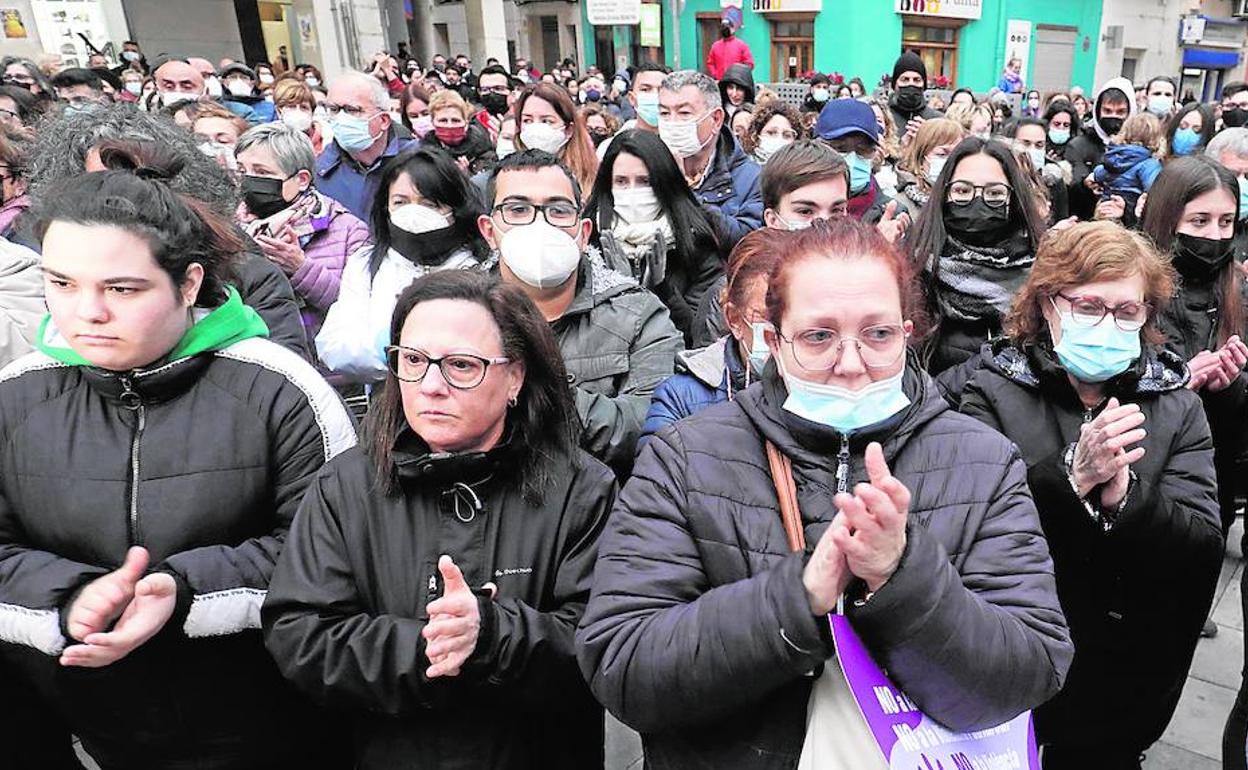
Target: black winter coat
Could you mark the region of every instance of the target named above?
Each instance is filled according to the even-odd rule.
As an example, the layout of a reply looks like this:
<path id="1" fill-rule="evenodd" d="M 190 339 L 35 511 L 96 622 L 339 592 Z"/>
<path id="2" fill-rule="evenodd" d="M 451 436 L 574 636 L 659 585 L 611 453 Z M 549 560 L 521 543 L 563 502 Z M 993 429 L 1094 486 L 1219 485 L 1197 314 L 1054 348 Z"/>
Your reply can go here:
<path id="1" fill-rule="evenodd" d="M 1071 182 L 1069 188 L 1069 214 L 1084 220 L 1092 220 L 1098 196 L 1085 186 L 1085 180 L 1102 160 L 1106 150 L 1105 145 L 1091 126 L 1085 132 L 1073 138 L 1067 143 L 1064 158 L 1071 166 Z"/>
<path id="2" fill-rule="evenodd" d="M 912 360 L 903 386 L 913 404 L 876 430 L 856 435 L 844 446 L 836 433 L 782 411 L 786 393 L 773 361 L 761 381 L 727 402 L 704 410 L 658 432 L 643 450 L 604 533 L 590 602 L 578 634 L 578 654 L 592 690 L 615 716 L 642 732 L 649 768 L 795 768 L 802 745 L 811 679 L 805 675 L 832 655 L 823 619 L 812 616 L 801 576 L 805 562 L 833 518 L 840 451 L 844 450 L 845 486 L 867 479 L 862 456 L 868 441 L 881 441 L 892 472 L 913 492 L 905 553 L 893 577 L 862 606 L 847 602 L 850 621 L 878 661 L 925 712 L 958 731 L 1000 723 L 1052 696 L 1060 686 L 1072 650 L 1057 601 L 1049 556 L 1017 453 L 1005 439 L 949 409 Z M 808 552 L 789 553 L 764 446 L 766 437 L 792 459 Z M 863 597 L 864 586 L 857 580 L 846 598 Z"/>
<path id="3" fill-rule="evenodd" d="M 401 491 L 385 496 L 374 483 L 374 466 L 362 450 L 349 451 L 325 467 L 305 497 L 263 609 L 266 644 L 286 676 L 319 701 L 352 714 L 355 725 L 357 768 L 465 770 L 545 768 L 585 769 L 603 766 L 603 713 L 580 676 L 573 650 L 573 634 L 588 598 L 599 536 L 617 492 L 612 472 L 580 449 L 574 457 L 548 457 L 550 478 L 541 505 L 525 501 L 512 470 L 517 462 L 502 448 L 474 461 L 435 458 L 408 432 L 395 455 Z M 425 609 L 443 590 L 437 562 L 441 554 L 450 554 L 471 586 L 496 583 L 496 599 L 480 598 L 481 624 L 476 649 L 459 676 L 432 680 L 426 677 Z M 454 492 L 455 483 L 470 485 L 485 507 L 474 513 L 469 495 Z"/>
<path id="4" fill-rule="evenodd" d="M 962 410 L 1005 434 L 1021 451 L 1055 565 L 1058 591 L 1075 646 L 1075 659 L 1062 692 L 1035 713 L 1038 740 L 1069 749 L 1107 752 L 1133 759 L 1161 736 L 1178 702 L 1202 624 L 1210 608 L 1222 557 L 1223 540 L 1218 521 L 1209 429 L 1198 397 L 1184 387 L 1187 376 L 1182 362 L 1165 352 L 1144 356 L 1133 369 L 1109 382 L 1106 395 L 1139 405 L 1146 417 L 1145 456 L 1131 468 L 1138 477 L 1116 522 L 1107 533 L 1074 493 L 1065 463 L 1066 449 L 1078 440 L 1081 426 L 1100 410 L 1087 410 L 1051 354 L 1034 347 L 1028 355 L 1006 343 L 986 352 L 987 360 L 962 393 Z"/>
<path id="5" fill-rule="evenodd" d="M 258 338 L 128 375 L 60 363 L 42 353 L 32 353 L 0 371 L 0 657 L 24 676 L 106 768 L 248 768 L 286 764 L 316 767 L 325 756 L 313 709 L 284 682 L 259 639 L 259 611 L 274 564 L 305 488 L 324 462 L 356 441 L 350 418 L 332 390 L 306 362 L 269 341 Z M 100 669 L 62 667 L 56 657 L 66 645 L 62 615 L 79 588 L 119 566 L 131 545 L 143 545 L 151 554 L 150 570 L 171 573 L 178 585 L 178 609 L 157 636 L 114 664 Z"/>
<path id="6" fill-rule="evenodd" d="M 310 346 L 300 313 L 300 305 L 289 279 L 279 267 L 268 259 L 255 247 L 254 251 L 247 251 L 235 269 L 235 284 L 245 304 L 254 309 L 263 319 L 268 327 L 270 340 L 296 353 L 306 360 L 311 360 Z"/>

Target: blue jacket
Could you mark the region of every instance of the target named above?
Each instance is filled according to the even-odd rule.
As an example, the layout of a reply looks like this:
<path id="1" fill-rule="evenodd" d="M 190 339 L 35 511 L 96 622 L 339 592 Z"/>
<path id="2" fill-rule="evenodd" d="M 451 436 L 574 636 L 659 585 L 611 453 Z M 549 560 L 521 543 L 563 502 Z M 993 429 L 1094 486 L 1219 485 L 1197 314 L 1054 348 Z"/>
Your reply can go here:
<path id="1" fill-rule="evenodd" d="M 335 140 L 326 146 L 318 158 L 316 169 L 317 179 L 315 186 L 319 192 L 339 202 L 357 217 L 367 223 L 369 219 L 369 214 L 385 161 L 416 145 L 416 140 L 409 138 L 401 138 L 392 131 L 385 151 L 369 168 L 364 169 L 340 148 Z"/>
<path id="2" fill-rule="evenodd" d="M 731 399 L 731 395 L 748 386 L 745 367 L 733 338 L 726 336 L 699 350 L 683 351 L 677 354 L 675 368 L 677 373 L 663 381 L 654 393 L 641 430 L 637 451 L 641 451 L 650 436 L 668 425 L 711 406 Z"/>
<path id="3" fill-rule="evenodd" d="M 1132 144 L 1110 145 L 1101 162 L 1093 171 L 1093 178 L 1105 188 L 1107 192 L 1122 195 L 1124 194 L 1138 196 L 1149 189 L 1162 168 L 1160 161 L 1144 146 Z"/>
<path id="4" fill-rule="evenodd" d="M 762 227 L 763 206 L 760 182 L 761 167 L 742 150 L 726 122 L 717 143 L 716 154 L 700 185 L 693 191 L 706 210 L 714 216 L 725 238 L 727 248 L 731 248 L 748 233 Z"/>

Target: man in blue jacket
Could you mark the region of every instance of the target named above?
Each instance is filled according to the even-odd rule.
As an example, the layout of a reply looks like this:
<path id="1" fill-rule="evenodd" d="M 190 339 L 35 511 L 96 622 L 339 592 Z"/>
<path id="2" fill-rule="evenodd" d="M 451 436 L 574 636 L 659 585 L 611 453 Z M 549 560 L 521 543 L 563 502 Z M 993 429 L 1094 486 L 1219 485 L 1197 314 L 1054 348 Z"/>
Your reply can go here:
<path id="1" fill-rule="evenodd" d="M 664 80 L 659 93 L 659 134 L 676 158 L 692 191 L 719 224 L 730 248 L 749 232 L 761 227 L 763 207 L 759 179 L 762 168 L 744 153 L 726 123 L 722 97 L 717 83 L 705 74 L 690 69 L 673 73 Z"/>

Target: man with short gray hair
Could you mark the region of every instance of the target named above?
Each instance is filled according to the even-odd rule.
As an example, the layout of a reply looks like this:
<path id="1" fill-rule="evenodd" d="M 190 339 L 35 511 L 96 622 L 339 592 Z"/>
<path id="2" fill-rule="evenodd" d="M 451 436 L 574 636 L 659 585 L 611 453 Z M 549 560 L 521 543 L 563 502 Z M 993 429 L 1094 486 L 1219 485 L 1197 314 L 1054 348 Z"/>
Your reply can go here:
<path id="1" fill-rule="evenodd" d="M 317 188 L 326 195 L 340 202 L 357 217 L 366 222 L 385 160 L 395 156 L 415 143 L 411 138 L 402 138 L 396 134 L 389 111 L 391 99 L 386 87 L 374 77 L 360 72 L 347 72 L 331 82 L 323 106 L 330 118 L 334 141 L 323 149 L 317 164 Z"/>
<path id="2" fill-rule="evenodd" d="M 741 148 L 727 125 L 718 84 L 707 75 L 693 70 L 673 72 L 664 79 L 659 94 L 659 135 L 675 157 L 691 189 L 704 207 L 719 224 L 726 240 L 725 247 L 730 248 L 749 232 L 762 226 L 761 168 Z"/>
<path id="3" fill-rule="evenodd" d="M 1248 128 L 1240 127 L 1228 127 L 1216 134 L 1206 147 L 1206 154 L 1228 169 L 1236 176 L 1239 187 L 1238 218 L 1241 222 L 1248 219 Z M 1248 258 L 1248 228 L 1238 226 L 1234 241 L 1235 258 L 1242 263 Z"/>

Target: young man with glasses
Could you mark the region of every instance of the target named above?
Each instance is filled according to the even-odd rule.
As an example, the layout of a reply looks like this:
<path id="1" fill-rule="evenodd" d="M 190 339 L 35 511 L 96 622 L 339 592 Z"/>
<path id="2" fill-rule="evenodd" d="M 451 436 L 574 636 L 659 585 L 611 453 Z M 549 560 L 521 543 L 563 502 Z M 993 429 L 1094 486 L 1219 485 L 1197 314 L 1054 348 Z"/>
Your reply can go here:
<path id="1" fill-rule="evenodd" d="M 414 144 L 414 139 L 400 137 L 395 133 L 389 111 L 391 99 L 386 87 L 375 78 L 364 73 L 350 72 L 337 77 L 330 85 L 327 98 L 323 104 L 334 132 L 334 141 L 324 149 L 318 159 L 316 187 L 320 192 L 338 201 L 360 219 L 368 221 L 370 208 L 386 161 Z"/>
<path id="2" fill-rule="evenodd" d="M 653 391 L 673 370 L 674 355 L 683 347 L 683 339 L 660 300 L 628 278 L 607 268 L 596 251 L 585 251 L 593 224 L 580 216 L 582 194 L 573 174 L 549 153 L 531 150 L 510 155 L 498 165 L 486 188 L 489 212 L 477 221 L 486 242 L 499 251 L 501 280 L 519 286 L 534 302 L 552 326 L 563 356 L 582 427 L 581 446 L 625 477 L 631 467 L 634 450 Z"/>

